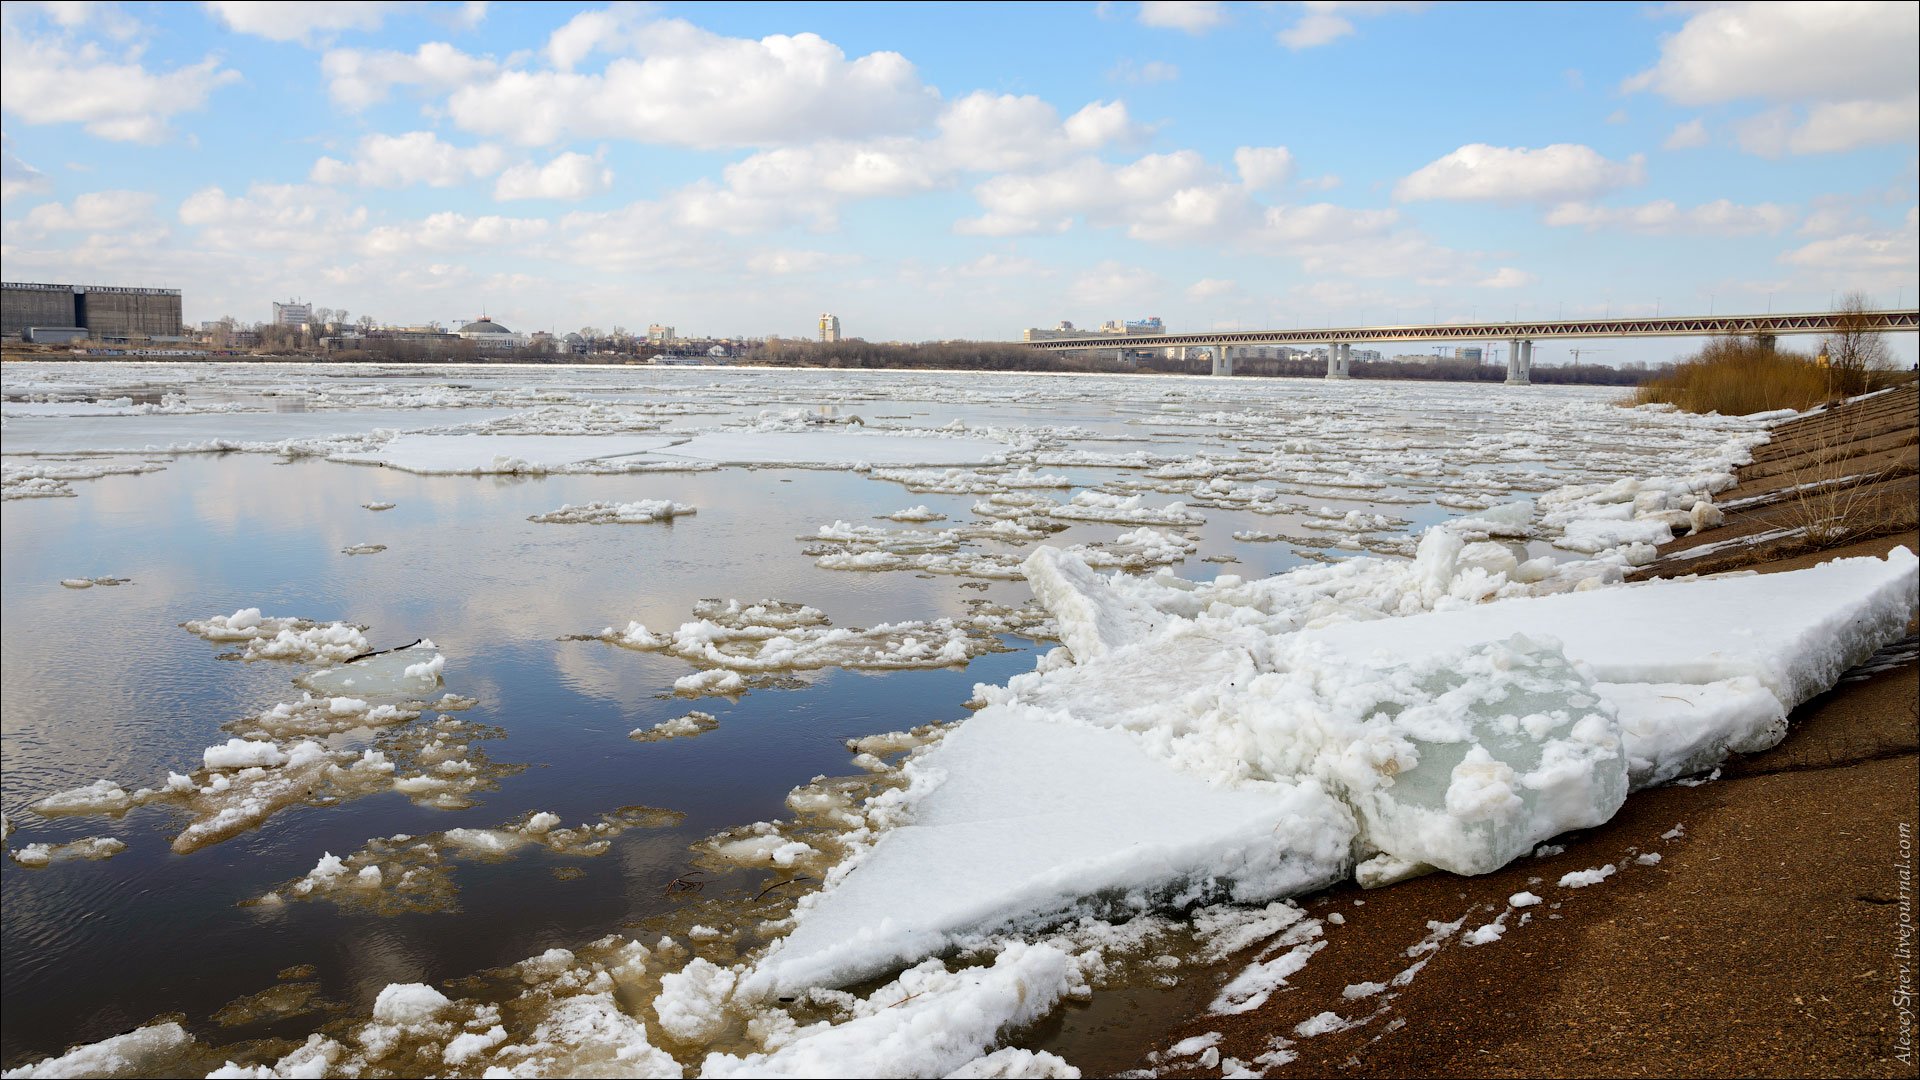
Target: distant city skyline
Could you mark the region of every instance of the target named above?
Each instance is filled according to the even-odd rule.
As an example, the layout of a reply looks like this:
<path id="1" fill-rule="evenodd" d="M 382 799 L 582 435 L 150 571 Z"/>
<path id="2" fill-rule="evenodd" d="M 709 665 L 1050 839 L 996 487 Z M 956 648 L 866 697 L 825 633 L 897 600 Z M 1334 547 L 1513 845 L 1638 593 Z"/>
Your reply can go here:
<path id="1" fill-rule="evenodd" d="M 180 287 L 189 324 L 231 315 L 252 323 L 289 296 L 398 324 L 489 316 L 520 331 L 669 323 L 691 335 L 817 337 L 823 310 L 873 340 L 1017 339 L 1024 328 L 1161 317 L 1176 330 L 1677 313 L 1821 310 L 1854 289 L 1889 307 L 1919 299 L 1920 6 L 1912 4 L 1524 5 L 1127 3 L 1028 5 L 582 5 L 213 2 L 199 5 L 6 3 L 0 13 L 6 279 Z M 1686 342 L 1616 342 L 1605 363 L 1667 360 Z"/>

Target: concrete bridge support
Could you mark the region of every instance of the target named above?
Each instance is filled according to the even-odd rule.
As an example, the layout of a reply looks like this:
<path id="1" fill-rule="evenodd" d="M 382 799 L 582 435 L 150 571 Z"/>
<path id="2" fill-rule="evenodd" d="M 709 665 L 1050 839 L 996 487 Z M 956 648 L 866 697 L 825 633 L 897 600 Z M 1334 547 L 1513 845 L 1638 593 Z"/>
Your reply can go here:
<path id="1" fill-rule="evenodd" d="M 1349 370 L 1351 355 L 1351 343 L 1341 342 L 1330 342 L 1327 347 L 1328 353 L 1326 379 L 1346 379 L 1350 377 Z"/>
<path id="2" fill-rule="evenodd" d="M 1234 374 L 1232 358 L 1229 347 L 1224 345 L 1212 346 L 1212 365 L 1211 374 L 1218 376 L 1230 376 Z"/>
<path id="3" fill-rule="evenodd" d="M 1533 342 L 1529 339 L 1510 341 L 1508 371 L 1506 381 L 1508 385 L 1530 385 Z"/>

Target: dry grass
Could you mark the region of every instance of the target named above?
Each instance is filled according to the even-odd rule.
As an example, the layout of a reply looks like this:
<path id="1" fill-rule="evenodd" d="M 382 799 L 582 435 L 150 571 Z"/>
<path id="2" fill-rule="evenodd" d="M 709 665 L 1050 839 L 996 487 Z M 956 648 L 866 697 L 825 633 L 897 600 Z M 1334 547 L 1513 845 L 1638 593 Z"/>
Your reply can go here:
<path id="1" fill-rule="evenodd" d="M 1829 400 L 1829 373 L 1805 355 L 1764 348 L 1758 343 L 1742 339 L 1723 339 L 1710 342 L 1696 355 L 1680 364 L 1670 373 L 1639 387 L 1634 400 L 1635 404 L 1668 403 L 1688 412 L 1739 415 L 1782 409 L 1804 410 Z"/>

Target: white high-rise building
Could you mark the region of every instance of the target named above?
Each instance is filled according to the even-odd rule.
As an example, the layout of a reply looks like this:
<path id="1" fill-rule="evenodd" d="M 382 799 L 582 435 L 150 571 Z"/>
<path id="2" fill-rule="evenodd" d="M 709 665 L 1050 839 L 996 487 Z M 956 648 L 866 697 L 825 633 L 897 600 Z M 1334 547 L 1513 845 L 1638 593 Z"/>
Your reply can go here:
<path id="1" fill-rule="evenodd" d="M 830 313 L 822 313 L 819 318 L 819 339 L 823 342 L 839 342 L 842 338 L 841 323 L 838 316 Z"/>
<path id="2" fill-rule="evenodd" d="M 284 303 L 274 302 L 272 306 L 273 310 L 273 324 L 278 325 L 307 327 L 313 323 L 313 311 L 311 303 L 292 302 Z"/>

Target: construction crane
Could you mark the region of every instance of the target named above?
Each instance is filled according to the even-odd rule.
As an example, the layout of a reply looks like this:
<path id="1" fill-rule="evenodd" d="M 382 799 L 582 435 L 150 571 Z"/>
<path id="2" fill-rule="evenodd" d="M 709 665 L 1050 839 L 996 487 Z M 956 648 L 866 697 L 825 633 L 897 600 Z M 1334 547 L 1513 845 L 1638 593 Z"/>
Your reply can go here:
<path id="1" fill-rule="evenodd" d="M 1573 359 L 1573 363 L 1577 366 L 1580 362 L 1580 358 L 1583 354 L 1590 353 L 1601 353 L 1614 351 L 1610 349 L 1582 348 L 1574 347 L 1569 350 Z"/>

